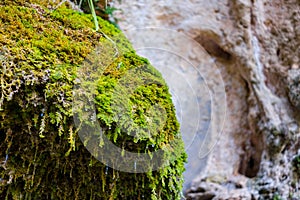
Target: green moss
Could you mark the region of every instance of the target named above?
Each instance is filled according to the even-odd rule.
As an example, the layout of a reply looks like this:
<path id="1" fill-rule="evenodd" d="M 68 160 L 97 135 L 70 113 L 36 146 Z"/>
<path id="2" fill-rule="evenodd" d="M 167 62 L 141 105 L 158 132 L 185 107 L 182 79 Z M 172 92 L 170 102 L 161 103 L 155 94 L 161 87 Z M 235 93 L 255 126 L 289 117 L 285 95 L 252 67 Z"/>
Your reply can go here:
<path id="1" fill-rule="evenodd" d="M 292 162 L 293 168 L 294 173 L 295 171 L 296 179 L 300 179 L 300 155 L 299 155 L 295 157 Z"/>
<path id="2" fill-rule="evenodd" d="M 275 194 L 273 198 L 273 200 L 282 200 L 282 198 L 277 194 Z"/>
<path id="3" fill-rule="evenodd" d="M 47 9 L 48 1 L 9 1 L 5 0 L 0 3 L 0 74 L 0 142 L 0 157 L 3 161 L 0 166 L 0 199 L 144 199 L 180 199 L 179 195 L 186 156 L 179 132 L 179 125 L 175 116 L 175 112 L 168 89 L 160 74 L 151 66 L 147 60 L 136 55 L 131 45 L 121 32 L 107 22 L 99 18 L 100 32 L 94 32 L 93 18 L 89 15 L 75 12 L 63 6 L 53 12 Z M 111 63 L 112 58 L 100 61 L 111 64 L 102 71 L 102 76 L 93 78 L 96 88 L 94 92 L 98 123 L 106 130 L 105 134 L 118 146 L 134 152 L 147 153 L 163 148 L 172 142 L 176 143 L 175 153 L 165 151 L 164 157 L 172 161 L 169 165 L 159 170 L 142 174 L 132 174 L 113 170 L 95 159 L 87 150 L 79 138 L 73 119 L 72 105 L 74 87 L 79 77 L 79 72 L 85 60 L 96 47 L 108 41 L 112 50 L 116 50 L 119 56 Z M 159 104 L 166 113 L 162 117 L 149 108 Z M 139 85 L 125 98 L 121 98 L 128 92 L 124 84 Z M 119 105 L 124 106 L 122 112 L 128 114 L 128 118 L 117 118 Z M 135 125 L 125 129 L 128 119 L 132 120 Z M 141 130 L 134 138 L 131 133 L 141 126 Z M 148 78 L 152 81 L 148 84 L 140 84 Z M 111 56 L 111 52 L 103 51 L 103 55 Z"/>

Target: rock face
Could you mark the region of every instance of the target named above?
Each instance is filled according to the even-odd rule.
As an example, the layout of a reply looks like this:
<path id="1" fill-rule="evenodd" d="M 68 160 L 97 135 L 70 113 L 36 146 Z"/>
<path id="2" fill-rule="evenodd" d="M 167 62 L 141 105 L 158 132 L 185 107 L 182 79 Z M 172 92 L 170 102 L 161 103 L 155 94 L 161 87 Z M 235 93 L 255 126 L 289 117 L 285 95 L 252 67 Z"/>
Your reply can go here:
<path id="1" fill-rule="evenodd" d="M 197 163 L 205 162 L 205 168 L 201 167 L 201 172 L 192 176 L 186 174 L 185 192 L 187 199 L 300 199 L 299 161 L 300 149 L 299 112 L 300 106 L 299 87 L 300 70 L 299 66 L 300 50 L 300 2 L 296 0 L 280 1 L 262 1 L 239 0 L 225 1 L 214 0 L 210 1 L 190 0 L 177 2 L 171 1 L 148 1 L 138 0 L 134 1 L 122 0 L 121 4 L 114 5 L 122 9 L 118 15 L 120 27 L 125 31 L 134 28 L 155 27 L 172 29 L 190 36 L 196 43 L 183 43 L 175 46 L 182 49 L 189 61 L 201 63 L 206 57 L 197 52 L 197 43 L 201 45 L 210 56 L 220 71 L 225 85 L 224 89 L 226 93 L 226 114 L 224 126 L 221 132 L 217 129 L 210 129 L 210 143 L 215 144 L 208 156 L 203 160 L 198 159 Z M 199 71 L 207 77 L 206 81 L 210 90 L 220 82 L 214 82 L 215 72 L 213 68 L 200 67 Z M 162 44 L 172 45 L 173 41 L 169 41 L 166 35 Z M 211 127 L 216 127 L 221 121 L 211 120 Z M 194 158 L 193 153 L 187 149 L 189 156 Z M 137 39 L 129 36 L 133 43 Z M 187 167 L 187 174 L 192 168 Z M 189 159 L 193 164 L 195 159 Z M 213 106 L 219 102 L 212 102 Z"/>

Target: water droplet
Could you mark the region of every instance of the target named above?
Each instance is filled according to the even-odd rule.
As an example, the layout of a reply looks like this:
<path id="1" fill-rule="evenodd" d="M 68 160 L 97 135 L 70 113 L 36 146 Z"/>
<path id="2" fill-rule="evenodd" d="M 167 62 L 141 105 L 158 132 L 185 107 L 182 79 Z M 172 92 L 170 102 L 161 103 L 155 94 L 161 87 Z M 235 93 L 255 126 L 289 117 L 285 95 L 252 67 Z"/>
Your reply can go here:
<path id="1" fill-rule="evenodd" d="M 134 169 L 136 172 L 136 160 L 134 163 Z"/>
<path id="2" fill-rule="evenodd" d="M 105 175 L 109 174 L 108 173 L 108 166 L 106 166 L 105 171 Z"/>
<path id="3" fill-rule="evenodd" d="M 117 69 L 121 69 L 120 68 L 122 64 L 122 62 L 121 62 L 119 63 L 118 64 Z"/>

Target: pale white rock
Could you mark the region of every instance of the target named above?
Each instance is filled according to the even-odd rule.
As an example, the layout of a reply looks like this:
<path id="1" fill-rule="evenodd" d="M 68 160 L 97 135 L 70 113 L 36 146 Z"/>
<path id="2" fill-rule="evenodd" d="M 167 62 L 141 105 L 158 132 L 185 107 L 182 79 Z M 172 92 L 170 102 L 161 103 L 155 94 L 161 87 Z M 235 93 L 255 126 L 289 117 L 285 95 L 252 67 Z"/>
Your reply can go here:
<path id="1" fill-rule="evenodd" d="M 140 53 L 149 59 L 161 71 L 170 87 L 177 110 L 181 110 L 181 122 L 183 138 L 188 145 L 189 162 L 185 176 L 184 188 L 187 199 L 271 199 L 278 197 L 285 199 L 300 199 L 299 178 L 295 177 L 291 160 L 297 155 L 300 148 L 299 124 L 300 86 L 298 82 L 300 50 L 300 24 L 299 1 L 295 0 L 283 1 L 279 0 L 269 1 L 234 0 L 230 1 L 218 0 L 207 1 L 199 0 L 169 1 L 122 0 L 121 4 L 114 5 L 123 10 L 115 16 L 120 19 L 119 25 Z M 191 138 L 198 142 L 196 146 L 190 145 Z M 152 31 L 143 31 L 148 27 L 153 27 Z M 195 139 L 195 132 L 200 132 Z M 199 116 L 199 120 L 191 119 Z M 142 31 L 134 30 L 139 27 Z M 156 47 L 151 49 L 143 47 Z"/>

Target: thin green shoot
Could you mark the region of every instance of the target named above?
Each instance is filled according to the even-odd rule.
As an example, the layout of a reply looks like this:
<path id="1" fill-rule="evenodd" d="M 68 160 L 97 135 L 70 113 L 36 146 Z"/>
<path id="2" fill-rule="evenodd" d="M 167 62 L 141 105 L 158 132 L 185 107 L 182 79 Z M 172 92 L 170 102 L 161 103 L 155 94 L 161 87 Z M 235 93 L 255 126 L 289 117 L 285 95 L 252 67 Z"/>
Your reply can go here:
<path id="1" fill-rule="evenodd" d="M 93 2 L 93 0 L 88 0 L 88 3 L 93 17 L 96 31 L 100 30 L 99 29 L 99 26 L 96 13 L 95 10 Z"/>

